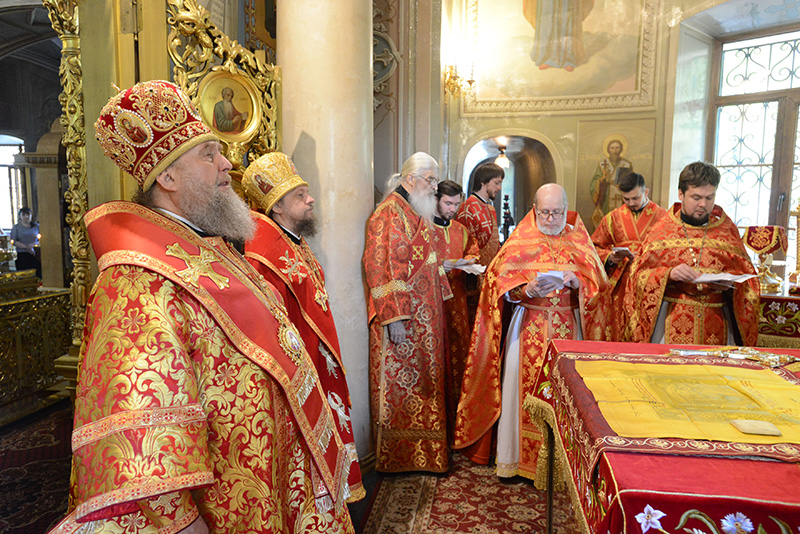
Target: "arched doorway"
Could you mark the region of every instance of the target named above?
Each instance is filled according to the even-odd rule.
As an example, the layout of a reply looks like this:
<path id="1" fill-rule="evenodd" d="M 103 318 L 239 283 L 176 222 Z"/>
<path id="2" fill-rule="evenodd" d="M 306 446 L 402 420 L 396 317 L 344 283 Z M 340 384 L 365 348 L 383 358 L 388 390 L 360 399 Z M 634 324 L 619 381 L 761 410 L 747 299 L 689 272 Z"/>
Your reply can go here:
<path id="1" fill-rule="evenodd" d="M 501 240 L 507 237 L 507 233 L 522 219 L 532 207 L 534 194 L 539 187 L 545 183 L 556 182 L 556 174 L 554 158 L 546 145 L 537 139 L 520 135 L 496 135 L 477 141 L 468 151 L 464 162 L 461 183 L 468 195 L 472 190 L 471 178 L 476 166 L 486 162 L 495 162 L 504 167 L 506 174 L 502 191 L 494 200 L 494 205 L 498 215 L 498 225 L 501 230 Z M 511 216 L 511 223 L 503 218 L 505 211 Z"/>

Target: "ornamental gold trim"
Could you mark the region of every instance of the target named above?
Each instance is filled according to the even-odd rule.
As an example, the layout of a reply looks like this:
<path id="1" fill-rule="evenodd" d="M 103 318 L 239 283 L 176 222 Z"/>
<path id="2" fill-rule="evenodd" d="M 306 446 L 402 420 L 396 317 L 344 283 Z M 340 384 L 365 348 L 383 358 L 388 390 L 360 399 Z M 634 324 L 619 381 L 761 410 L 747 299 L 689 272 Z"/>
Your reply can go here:
<path id="1" fill-rule="evenodd" d="M 122 489 L 104 493 L 88 500 L 78 505 L 75 511 L 78 520 L 94 512 L 119 504 L 133 502 L 184 489 L 192 489 L 213 484 L 214 480 L 214 473 L 207 471 L 203 471 L 171 478 L 167 480 L 161 480 L 148 484 L 142 484 L 134 486 L 127 486 Z"/>
<path id="2" fill-rule="evenodd" d="M 409 285 L 404 281 L 398 280 L 393 280 L 388 283 L 371 289 L 370 292 L 373 299 L 379 299 L 385 297 L 394 292 L 409 292 L 411 289 Z"/>
<path id="3" fill-rule="evenodd" d="M 102 439 L 112 434 L 128 430 L 145 427 L 168 425 L 180 425 L 189 423 L 206 421 L 206 415 L 199 403 L 182 407 L 171 407 L 121 412 L 110 415 L 75 429 L 72 435 L 72 449 L 73 453 L 84 446 Z"/>

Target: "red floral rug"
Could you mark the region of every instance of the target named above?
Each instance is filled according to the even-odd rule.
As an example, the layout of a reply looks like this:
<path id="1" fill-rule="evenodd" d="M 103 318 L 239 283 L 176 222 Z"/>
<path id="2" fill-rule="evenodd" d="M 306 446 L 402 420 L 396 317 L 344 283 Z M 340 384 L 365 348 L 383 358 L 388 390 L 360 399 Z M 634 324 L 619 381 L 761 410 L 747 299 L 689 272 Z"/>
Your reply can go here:
<path id="1" fill-rule="evenodd" d="M 412 474 L 384 476 L 364 527 L 363 534 L 390 534 L 543 533 L 546 529 L 546 493 L 535 489 L 532 482 L 523 478 L 503 479 L 496 476 L 493 466 L 475 465 L 461 454 L 455 454 L 450 471 L 445 475 Z M 572 533 L 570 508 L 566 494 L 555 493 L 554 532 Z"/>

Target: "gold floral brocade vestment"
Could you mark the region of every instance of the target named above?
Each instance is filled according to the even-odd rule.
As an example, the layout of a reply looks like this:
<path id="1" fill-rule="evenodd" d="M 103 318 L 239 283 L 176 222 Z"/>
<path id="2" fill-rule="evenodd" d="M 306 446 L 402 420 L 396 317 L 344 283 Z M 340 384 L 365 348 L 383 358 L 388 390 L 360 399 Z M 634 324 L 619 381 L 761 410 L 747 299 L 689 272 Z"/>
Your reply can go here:
<path id="1" fill-rule="evenodd" d="M 367 299 L 370 334 L 370 395 L 376 450 L 376 469 L 387 472 L 424 470 L 443 473 L 448 467 L 448 449 L 446 422 L 444 322 L 443 313 L 443 299 L 451 297 L 450 288 L 432 243 L 432 225 L 417 215 L 400 192 L 394 192 L 378 206 L 368 222 L 366 246 L 363 259 L 368 289 Z M 395 345 L 389 338 L 387 325 L 400 319 L 405 324 L 406 338 L 404 342 Z"/>
<path id="2" fill-rule="evenodd" d="M 455 268 L 446 274 L 453 296 L 444 302 L 445 321 L 447 337 L 446 352 L 446 362 L 447 378 L 446 383 L 448 403 L 447 408 L 449 431 L 453 428 L 469 346 L 472 327 L 467 306 L 466 272 Z M 461 223 L 451 220 L 447 226 L 441 226 L 438 219 L 434 221 L 434 245 L 440 261 L 449 260 L 454 262 L 459 259 L 478 259 L 479 249 L 476 242 Z"/>
<path id="3" fill-rule="evenodd" d="M 649 342 L 655 328 L 662 302 L 666 302 L 665 343 L 722 345 L 728 343 L 728 327 L 723 308 L 731 304 L 733 327 L 737 328 L 743 345 L 754 346 L 757 342 L 760 295 L 758 278 L 752 278 L 723 293 L 712 291 L 702 285 L 669 281 L 671 269 L 683 263 L 702 273 L 755 274 L 755 270 L 744 247 L 737 228 L 718 205 L 714 207 L 706 225 L 694 226 L 683 223 L 680 217 L 681 203 L 676 203 L 660 221 L 649 231 L 641 253 L 632 266 L 633 270 L 626 293 L 625 308 L 631 318 L 625 333 L 625 341 Z"/>
<path id="4" fill-rule="evenodd" d="M 101 271 L 89 301 L 76 400 L 70 514 L 53 532 L 70 532 L 92 520 L 93 532 L 179 532 L 200 514 L 212 533 L 354 532 L 344 503 L 348 462 L 329 409 L 322 402 L 318 380 L 300 339 L 271 290 L 259 290 L 248 278 L 259 278 L 244 259 L 220 238 L 201 238 L 182 224 L 137 205 L 115 201 L 87 213 L 87 224 Z M 252 336 L 238 309 L 223 302 L 228 289 L 249 312 L 265 334 Z"/>
<path id="5" fill-rule="evenodd" d="M 505 332 L 504 309 L 511 301 L 524 308 L 519 335 L 519 403 L 523 401 L 537 380 L 550 339 L 575 339 L 580 331 L 585 339 L 600 339 L 604 328 L 601 310 L 606 279 L 602 265 L 586 230 L 577 213 L 568 210 L 566 227 L 559 236 L 549 236 L 540 232 L 536 224 L 535 212 L 531 211 L 519 224 L 488 268 L 472 335 L 456 421 L 455 448 L 464 449 L 491 435 L 492 427 L 500 416 L 502 404 L 502 376 Z M 534 478 L 541 441 L 541 434 L 525 410 L 520 409 L 519 440 L 519 463 L 516 474 Z M 573 271 L 579 282 L 579 290 L 565 287 L 544 297 L 529 297 L 524 294 L 525 285 L 537 275 L 550 271 Z"/>
<path id="6" fill-rule="evenodd" d="M 651 227 L 666 215 L 666 210 L 650 200 L 647 205 L 638 213 L 634 213 L 624 204 L 606 215 L 591 235 L 601 261 L 605 263 L 615 247 L 627 247 L 635 256 L 640 254 L 643 241 Z M 614 266 L 608 274 L 608 282 L 607 291 L 611 292 L 609 314 L 606 337 L 606 341 L 621 341 L 623 333 L 629 317 L 624 311 L 625 291 L 631 272 L 632 260 L 626 257 Z"/>

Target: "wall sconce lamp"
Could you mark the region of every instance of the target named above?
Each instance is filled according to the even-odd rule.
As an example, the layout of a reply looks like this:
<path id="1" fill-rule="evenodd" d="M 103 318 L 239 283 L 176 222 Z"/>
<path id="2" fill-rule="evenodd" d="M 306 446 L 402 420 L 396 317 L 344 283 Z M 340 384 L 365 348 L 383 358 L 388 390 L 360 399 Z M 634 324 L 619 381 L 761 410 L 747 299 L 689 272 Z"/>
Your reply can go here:
<path id="1" fill-rule="evenodd" d="M 455 98 L 459 97 L 463 94 L 467 94 L 472 93 L 475 80 L 472 79 L 468 80 L 461 78 L 457 73 L 456 66 L 447 66 L 445 71 L 444 88 L 445 93 L 448 93 Z"/>
<path id="2" fill-rule="evenodd" d="M 510 168 L 511 164 L 509 158 L 505 154 L 506 147 L 498 147 L 500 152 L 499 156 L 493 162 L 502 168 L 506 169 Z"/>

